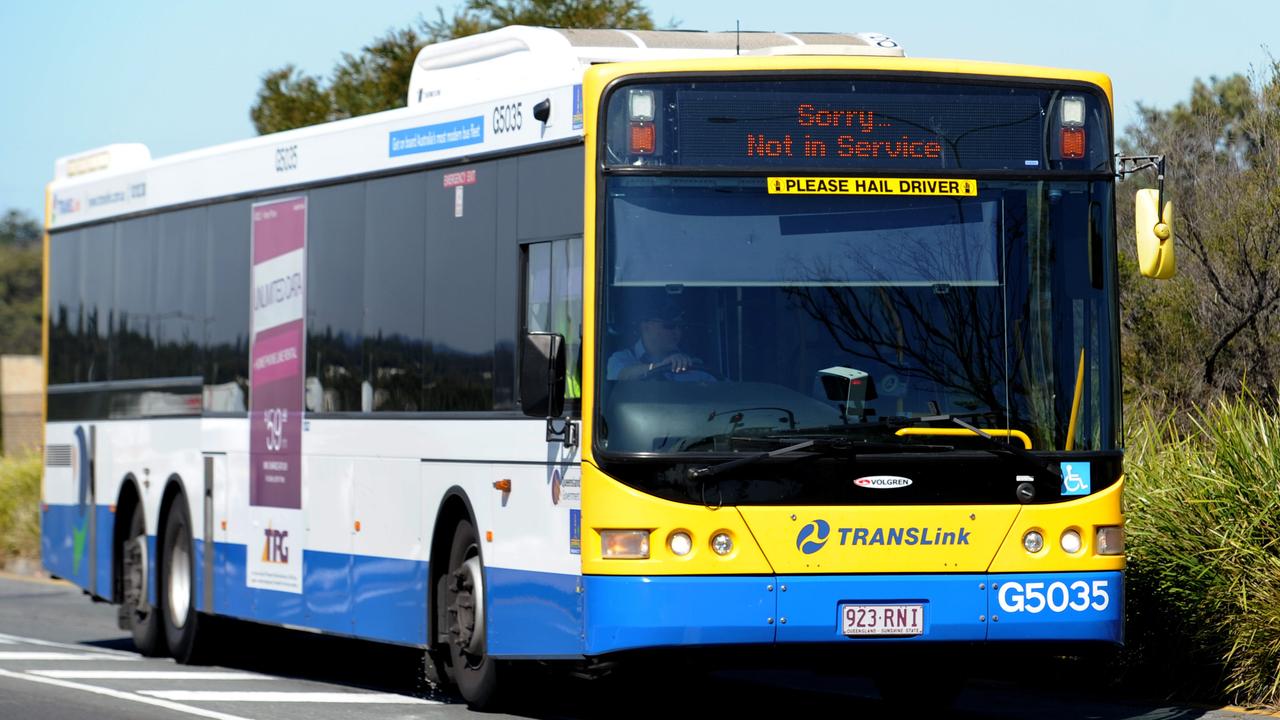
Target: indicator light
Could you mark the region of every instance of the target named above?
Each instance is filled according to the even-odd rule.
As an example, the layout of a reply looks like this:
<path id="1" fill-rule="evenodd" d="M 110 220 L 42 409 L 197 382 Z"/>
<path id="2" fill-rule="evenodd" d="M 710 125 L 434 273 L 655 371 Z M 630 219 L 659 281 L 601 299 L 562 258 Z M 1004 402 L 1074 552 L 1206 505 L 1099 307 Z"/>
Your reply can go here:
<path id="1" fill-rule="evenodd" d="M 1083 128 L 1068 128 L 1064 127 L 1061 131 L 1061 151 L 1063 159 L 1079 159 L 1084 157 L 1085 151 L 1085 132 Z"/>
<path id="2" fill-rule="evenodd" d="M 653 122 L 632 122 L 630 129 L 630 135 L 629 150 L 631 154 L 651 154 L 655 151 L 656 141 L 656 130 Z"/>
<path id="3" fill-rule="evenodd" d="M 602 548 L 602 557 L 606 559 L 647 559 L 649 555 L 649 530 L 602 530 L 601 534 Z"/>

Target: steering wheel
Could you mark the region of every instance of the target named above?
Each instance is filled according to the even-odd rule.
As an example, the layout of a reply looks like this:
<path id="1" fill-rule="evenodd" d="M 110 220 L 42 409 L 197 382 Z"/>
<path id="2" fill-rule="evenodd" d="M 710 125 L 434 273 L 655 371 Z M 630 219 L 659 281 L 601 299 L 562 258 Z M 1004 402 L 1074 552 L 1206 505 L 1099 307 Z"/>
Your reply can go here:
<path id="1" fill-rule="evenodd" d="M 649 381 L 660 380 L 677 382 L 679 377 L 691 373 L 700 373 L 715 381 L 723 381 L 725 378 L 708 369 L 705 363 L 698 359 L 693 359 L 690 368 L 681 373 L 677 373 L 671 370 L 670 363 L 664 363 L 647 370 L 639 379 L 643 381 Z"/>

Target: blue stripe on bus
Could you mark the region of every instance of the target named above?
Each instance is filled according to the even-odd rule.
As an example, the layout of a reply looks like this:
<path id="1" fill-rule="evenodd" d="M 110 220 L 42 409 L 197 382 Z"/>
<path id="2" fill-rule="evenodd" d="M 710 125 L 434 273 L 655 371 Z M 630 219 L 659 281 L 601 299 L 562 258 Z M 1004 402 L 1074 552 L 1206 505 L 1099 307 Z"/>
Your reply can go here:
<path id="1" fill-rule="evenodd" d="M 41 549 L 43 566 L 51 573 L 103 597 L 112 597 L 112 561 L 111 544 L 115 516 L 108 505 L 93 506 L 96 538 L 94 544 L 90 544 L 88 512 L 82 513 L 79 505 L 51 505 L 43 509 L 41 515 Z M 97 564 L 95 576 L 90 578 L 91 557 Z"/>
<path id="2" fill-rule="evenodd" d="M 774 642 L 776 624 L 770 624 L 768 619 L 776 617 L 776 593 L 768 589 L 776 583 L 773 577 L 709 576 L 644 577 L 622 576 L 584 576 L 586 655 L 596 655 L 629 649 L 728 644 L 770 644 Z"/>
<path id="3" fill-rule="evenodd" d="M 597 655 L 631 649 L 726 644 L 820 643 L 912 643 L 968 641 L 1070 641 L 1123 642 L 1123 574 L 1118 572 L 990 575 L 981 574 L 737 577 L 669 577 L 585 576 L 586 655 Z M 841 633 L 840 605 L 849 604 L 924 604 L 924 635 L 896 638 L 848 638 Z M 1085 607 L 1081 588 L 1088 589 L 1089 605 Z"/>
<path id="4" fill-rule="evenodd" d="M 487 637 L 489 655 L 503 658 L 540 657 L 582 657 L 584 650 L 582 596 L 578 591 L 580 576 L 499 568 L 487 568 L 485 574 L 489 604 Z"/>
<path id="5" fill-rule="evenodd" d="M 1124 573 L 1114 572 L 1012 574 L 989 575 L 990 611 L 1000 619 L 990 625 L 988 639 L 993 640 L 1063 640 L 1098 641 L 1119 644 L 1124 642 Z"/>
<path id="6" fill-rule="evenodd" d="M 778 616 L 788 621 L 778 626 L 777 642 L 852 642 L 843 635 L 840 623 L 840 607 L 845 604 L 920 604 L 924 606 L 924 634 L 913 637 L 871 640 L 877 642 L 981 641 L 986 638 L 987 593 L 985 589 L 987 576 L 975 574 L 936 575 L 807 576 L 781 576 L 777 578 L 778 588 L 788 588 L 777 595 Z M 867 642 L 869 638 L 858 638 L 857 642 Z"/>
<path id="7" fill-rule="evenodd" d="M 427 584 L 427 562 L 306 550 L 303 554 L 303 593 L 299 594 L 246 587 L 247 556 L 244 544 L 215 543 L 215 576 L 214 605 L 217 613 L 256 621 L 292 625 L 374 640 L 416 645 L 425 643 Z"/>

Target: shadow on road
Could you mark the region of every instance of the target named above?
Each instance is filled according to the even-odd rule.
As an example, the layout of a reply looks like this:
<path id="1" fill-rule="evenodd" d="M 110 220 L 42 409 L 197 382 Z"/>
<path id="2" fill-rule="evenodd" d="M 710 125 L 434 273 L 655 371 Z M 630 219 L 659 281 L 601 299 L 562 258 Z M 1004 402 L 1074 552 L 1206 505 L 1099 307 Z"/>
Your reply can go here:
<path id="1" fill-rule="evenodd" d="M 879 699 L 874 684 L 864 677 L 835 673 L 760 668 L 702 673 L 695 662 L 652 662 L 622 667 L 606 678 L 587 680 L 559 671 L 537 670 L 522 679 L 518 698 L 507 709 L 521 717 L 553 720 L 606 717 L 754 716 L 812 711 L 864 718 L 950 717 L 963 719 L 1108 720 L 1189 720 L 1202 717 L 1228 717 L 1217 711 L 1162 704 L 1131 702 L 1116 693 L 1084 694 L 1090 680 L 1066 676 L 1025 682 L 994 678 L 970 681 L 951 710 L 942 711 L 923 704 L 891 705 Z M 221 649 L 209 662 L 226 667 L 313 682 L 445 700 L 422 679 L 422 650 L 237 622 L 220 621 L 215 631 Z M 132 642 L 125 636 L 83 643 L 88 646 L 113 650 L 132 650 Z M 918 669 L 922 691 L 933 681 L 928 671 Z"/>

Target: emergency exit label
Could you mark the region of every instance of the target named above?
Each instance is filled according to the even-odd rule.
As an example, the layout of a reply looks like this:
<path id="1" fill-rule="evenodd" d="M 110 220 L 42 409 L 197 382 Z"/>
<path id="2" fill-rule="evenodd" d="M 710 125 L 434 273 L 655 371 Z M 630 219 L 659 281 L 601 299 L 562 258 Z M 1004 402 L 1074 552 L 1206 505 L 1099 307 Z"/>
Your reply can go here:
<path id="1" fill-rule="evenodd" d="M 963 196 L 977 196 L 977 181 L 969 179 L 881 178 L 784 177 L 768 177 L 767 182 L 768 194 L 859 195 Z"/>

